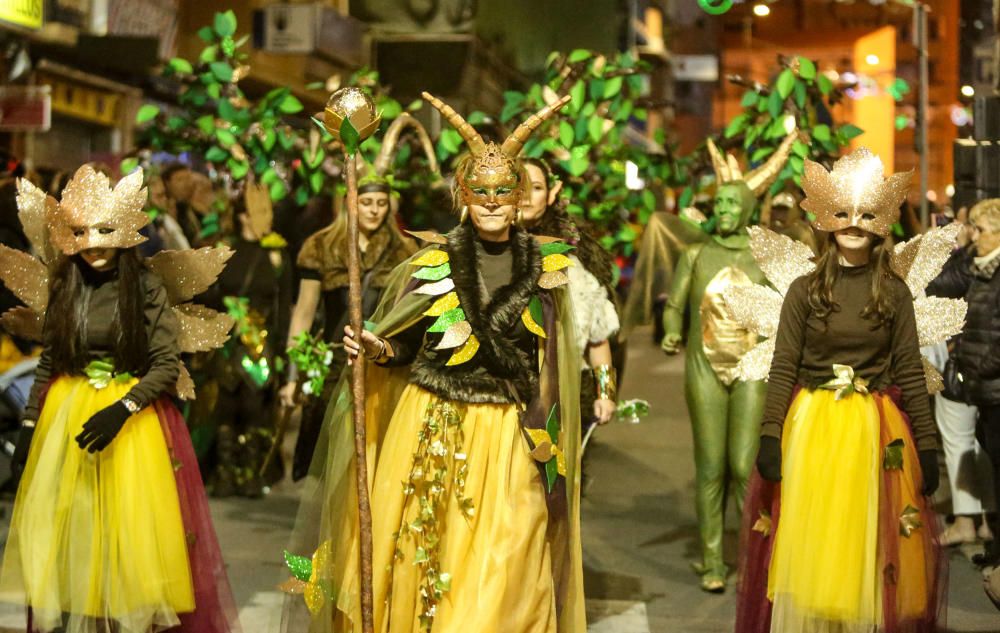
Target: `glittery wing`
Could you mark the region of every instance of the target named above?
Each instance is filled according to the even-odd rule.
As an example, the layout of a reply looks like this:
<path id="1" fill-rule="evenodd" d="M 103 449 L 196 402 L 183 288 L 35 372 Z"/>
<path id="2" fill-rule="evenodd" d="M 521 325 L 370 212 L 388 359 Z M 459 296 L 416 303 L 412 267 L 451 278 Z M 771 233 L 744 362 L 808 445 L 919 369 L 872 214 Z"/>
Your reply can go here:
<path id="1" fill-rule="evenodd" d="M 43 315 L 23 306 L 19 306 L 6 311 L 0 318 L 0 327 L 11 334 L 32 341 L 41 342 L 43 337 Z"/>
<path id="2" fill-rule="evenodd" d="M 813 252 L 807 245 L 764 228 L 755 226 L 749 228 L 751 250 L 760 268 L 774 288 L 758 284 L 741 287 L 737 286 L 728 288 L 723 295 L 731 317 L 744 328 L 761 336 L 762 340 L 740 359 L 736 372 L 741 381 L 767 380 L 774 354 L 775 344 L 774 337 L 777 331 L 782 304 L 789 287 L 795 279 L 809 273 L 814 269 Z"/>
<path id="3" fill-rule="evenodd" d="M 47 219 L 54 211 L 49 208 L 57 205 L 55 199 L 49 196 L 26 179 L 17 179 L 17 203 L 19 210 L 18 215 L 25 234 L 28 238 L 37 256 L 47 263 L 53 261 L 56 254 L 48 237 Z"/>
<path id="4" fill-rule="evenodd" d="M 175 392 L 178 397 L 183 400 L 195 400 L 195 385 L 188 369 L 184 363 L 180 361 L 180 373 L 175 385 Z"/>
<path id="5" fill-rule="evenodd" d="M 178 345 L 182 353 L 191 353 L 211 350 L 222 346 L 228 339 L 235 322 L 231 316 L 197 304 L 187 303 L 172 307 L 179 322 Z"/>
<path id="6" fill-rule="evenodd" d="M 964 299 L 951 299 L 925 296 L 925 288 L 938 275 L 954 248 L 961 226 L 954 223 L 946 226 L 935 228 L 895 247 L 891 263 L 892 268 L 906 283 L 914 298 L 914 311 L 920 347 L 925 347 L 944 341 L 960 333 L 964 326 L 968 305 Z M 934 394 L 943 389 L 943 378 L 925 356 L 923 363 L 928 392 Z"/>
<path id="7" fill-rule="evenodd" d="M 907 284 L 914 297 L 922 295 L 928 284 L 940 274 L 941 270 L 955 247 L 958 234 L 961 230 L 961 224 L 953 223 L 943 227 L 937 227 L 908 241 L 896 245 L 891 260 L 891 267 Z"/>
<path id="8" fill-rule="evenodd" d="M 226 263 L 233 255 L 233 250 L 226 246 L 199 248 L 198 249 L 160 252 L 147 260 L 147 266 L 163 281 L 171 305 L 178 305 L 187 301 L 208 289 L 215 281 L 224 268 Z"/>
<path id="9" fill-rule="evenodd" d="M 49 281 L 48 270 L 44 263 L 28 253 L 0 245 L 0 279 L 13 293 L 33 310 L 38 313 L 44 313 L 48 299 L 48 285 Z"/>
<path id="10" fill-rule="evenodd" d="M 757 226 L 748 227 L 751 250 L 760 268 L 767 278 L 783 297 L 794 280 L 813 271 L 815 267 L 813 260 L 814 254 L 808 245 L 765 228 Z"/>

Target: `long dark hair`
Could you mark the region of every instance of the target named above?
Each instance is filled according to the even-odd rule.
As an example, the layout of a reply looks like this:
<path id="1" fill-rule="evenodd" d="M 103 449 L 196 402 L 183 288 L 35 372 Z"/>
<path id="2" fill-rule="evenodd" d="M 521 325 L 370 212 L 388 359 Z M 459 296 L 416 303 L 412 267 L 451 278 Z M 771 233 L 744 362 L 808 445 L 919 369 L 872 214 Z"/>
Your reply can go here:
<path id="1" fill-rule="evenodd" d="M 808 293 L 809 305 L 818 318 L 825 320 L 832 312 L 839 311 L 840 307 L 833 299 L 833 286 L 841 272 L 839 260 L 839 251 L 833 233 L 828 233 L 818 258 L 816 268 L 810 276 L 808 284 Z M 884 325 L 890 322 L 894 314 L 894 302 L 885 284 L 886 279 L 895 275 L 890 266 L 892 247 L 892 239 L 873 236 L 869 266 L 873 267 L 871 294 L 869 301 L 861 314 L 861 318 L 871 318 L 879 325 Z"/>
<path id="2" fill-rule="evenodd" d="M 53 374 L 79 373 L 90 361 L 87 339 L 92 288 L 85 279 L 91 273 L 88 264 L 77 255 L 59 259 L 55 264 L 50 284 L 50 292 L 44 331 L 45 340 L 50 350 Z M 144 373 L 148 360 L 148 344 L 144 311 L 144 290 L 141 276 L 143 266 L 136 249 L 119 250 L 117 261 L 118 295 L 111 328 L 115 338 L 111 355 L 117 372 Z"/>

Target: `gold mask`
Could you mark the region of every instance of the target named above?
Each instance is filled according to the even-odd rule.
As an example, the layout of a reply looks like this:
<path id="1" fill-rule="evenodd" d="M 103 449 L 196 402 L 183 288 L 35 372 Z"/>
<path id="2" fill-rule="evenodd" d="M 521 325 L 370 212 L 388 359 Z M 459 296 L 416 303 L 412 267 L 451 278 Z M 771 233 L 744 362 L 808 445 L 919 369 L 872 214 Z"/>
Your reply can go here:
<path id="1" fill-rule="evenodd" d="M 123 249 L 133 247 L 147 240 L 138 231 L 150 222 L 149 216 L 143 211 L 147 198 L 146 189 L 143 185 L 143 174 L 140 169 L 121 179 L 112 190 L 108 176 L 94 170 L 90 165 L 83 165 L 64 188 L 61 201 L 57 204 L 52 196 L 46 196 L 46 216 L 51 243 L 67 255 L 73 255 L 90 248 L 110 248 Z"/>
<path id="2" fill-rule="evenodd" d="M 901 172 L 884 179 L 884 168 L 881 160 L 865 147 L 861 147 L 850 154 L 838 159 L 829 173 L 822 165 L 806 159 L 802 188 L 806 195 L 800 206 L 815 215 L 814 227 L 821 231 L 832 232 L 852 227 L 856 227 L 880 237 L 886 237 L 900 216 L 900 206 L 905 199 L 912 182 L 912 171 Z"/>
<path id="3" fill-rule="evenodd" d="M 570 100 L 570 96 L 565 96 L 531 116 L 524 122 L 499 146 L 492 142 L 487 144 L 469 123 L 451 107 L 424 91 L 423 97 L 442 114 L 467 142 L 471 155 L 456 174 L 463 204 L 492 208 L 520 203 L 524 195 L 523 188 L 527 180 L 518 156 L 524 144 L 535 130 L 547 119 L 552 116 Z"/>

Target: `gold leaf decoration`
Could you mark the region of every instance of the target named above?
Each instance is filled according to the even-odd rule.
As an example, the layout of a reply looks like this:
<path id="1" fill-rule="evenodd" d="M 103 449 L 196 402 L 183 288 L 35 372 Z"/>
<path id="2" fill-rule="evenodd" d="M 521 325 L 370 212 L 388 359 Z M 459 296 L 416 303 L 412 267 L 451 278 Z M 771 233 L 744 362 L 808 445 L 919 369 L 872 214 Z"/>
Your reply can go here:
<path id="1" fill-rule="evenodd" d="M 47 307 L 48 297 L 48 270 L 44 263 L 27 253 L 0 244 L 0 279 L 15 295 L 36 312 L 43 313 Z"/>
<path id="2" fill-rule="evenodd" d="M 175 392 L 179 399 L 191 401 L 195 399 L 196 395 L 194 382 L 184 362 L 179 362 L 179 373 L 178 378 L 175 384 Z"/>
<path id="3" fill-rule="evenodd" d="M 436 300 L 429 310 L 423 313 L 425 316 L 434 317 L 438 317 L 451 310 L 460 306 L 460 302 L 456 292 L 450 292 L 450 293 Z"/>
<path id="4" fill-rule="evenodd" d="M 440 350 L 453 349 L 464 345 L 470 338 L 472 334 L 472 329 L 471 324 L 467 321 L 463 320 L 452 324 L 445 332 L 435 349 Z"/>
<path id="5" fill-rule="evenodd" d="M 534 319 L 531 314 L 529 309 L 525 308 L 522 312 L 522 321 L 528 331 L 540 338 L 547 338 L 546 332 L 544 330 Z"/>
<path id="6" fill-rule="evenodd" d="M 457 351 L 453 354 L 446 364 L 448 366 L 454 366 L 466 363 L 473 358 L 478 351 L 480 345 L 478 340 L 474 335 L 470 335 L 465 344 Z"/>
<path id="7" fill-rule="evenodd" d="M 900 517 L 900 534 L 905 537 L 909 538 L 915 531 L 924 526 L 920 518 L 920 513 L 918 509 L 908 504 L 904 509 Z"/>
<path id="8" fill-rule="evenodd" d="M 565 272 L 561 271 L 545 272 L 539 277 L 538 283 L 539 287 L 546 289 L 551 289 L 562 286 L 568 283 L 569 279 Z"/>
<path id="9" fill-rule="evenodd" d="M 0 319 L 0 326 L 10 334 L 32 341 L 39 342 L 43 341 L 43 317 L 26 306 L 17 306 L 4 313 Z"/>
<path id="10" fill-rule="evenodd" d="M 572 266 L 572 262 L 566 255 L 555 253 L 543 257 L 543 271 L 549 273 L 565 269 Z"/>
<path id="11" fill-rule="evenodd" d="M 439 266 L 449 261 L 449 256 L 446 250 L 442 249 L 432 249 L 412 261 L 411 265 L 415 266 L 430 267 L 434 267 Z"/>
<path id="12" fill-rule="evenodd" d="M 772 518 L 770 514 L 767 510 L 761 510 L 758 518 L 753 525 L 752 530 L 761 534 L 765 539 L 771 534 L 773 526 L 772 522 Z"/>

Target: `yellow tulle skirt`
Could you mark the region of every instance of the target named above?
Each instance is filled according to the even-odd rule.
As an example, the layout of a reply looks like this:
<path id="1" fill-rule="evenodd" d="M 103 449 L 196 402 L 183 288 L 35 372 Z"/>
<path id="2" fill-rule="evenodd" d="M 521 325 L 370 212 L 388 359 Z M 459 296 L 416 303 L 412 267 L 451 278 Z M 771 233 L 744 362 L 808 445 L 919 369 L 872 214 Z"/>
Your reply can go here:
<path id="1" fill-rule="evenodd" d="M 548 513 L 539 472 L 520 429 L 517 409 L 514 405 L 458 404 L 443 400 L 412 384 L 406 388 L 396 408 L 378 456 L 372 492 L 375 630 L 384 633 L 469 633 L 555 633 L 557 622 L 550 552 L 546 539 Z"/>
<path id="2" fill-rule="evenodd" d="M 791 405 L 784 425 L 780 513 L 768 578 L 768 596 L 773 602 L 771 631 L 806 631 L 816 633 L 857 633 L 887 630 L 923 631 L 920 622 L 934 622 L 936 566 L 933 520 L 918 489 L 920 478 L 918 457 L 907 422 L 889 396 L 852 393 L 837 401 L 833 390 L 801 391 Z"/>
<path id="3" fill-rule="evenodd" d="M 17 495 L 0 576 L 0 601 L 30 606 L 35 629 L 46 631 L 62 627 L 69 633 L 89 633 L 113 625 L 123 632 L 144 633 L 179 625 L 178 614 L 192 612 L 195 605 L 185 536 L 172 463 L 158 417 L 151 406 L 130 417 L 119 434 L 105 450 L 92 454 L 80 449 L 74 439 L 90 416 L 123 397 L 135 382 L 113 383 L 98 391 L 83 377 L 60 377 L 51 385 L 36 427 L 27 464 Z"/>

